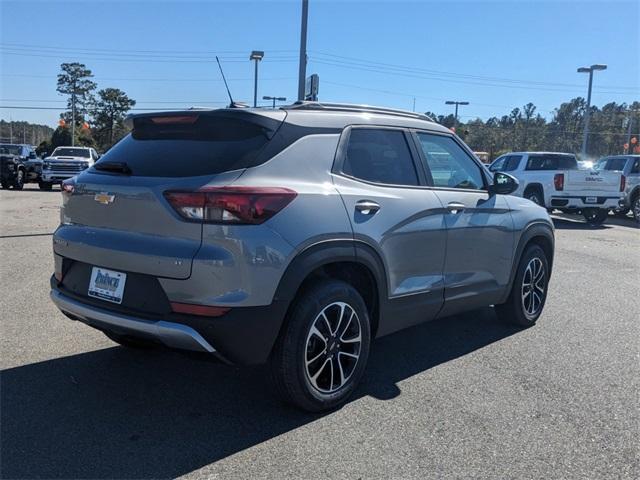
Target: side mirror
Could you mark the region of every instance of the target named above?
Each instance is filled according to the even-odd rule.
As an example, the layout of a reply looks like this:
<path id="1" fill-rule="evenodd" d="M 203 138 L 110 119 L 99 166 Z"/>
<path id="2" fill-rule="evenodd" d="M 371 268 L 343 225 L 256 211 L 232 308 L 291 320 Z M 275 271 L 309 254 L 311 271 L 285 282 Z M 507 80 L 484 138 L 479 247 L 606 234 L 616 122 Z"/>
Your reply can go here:
<path id="1" fill-rule="evenodd" d="M 496 172 L 493 177 L 493 184 L 489 188 L 489 193 L 492 194 L 508 195 L 512 193 L 517 190 L 519 184 L 518 180 L 514 177 L 508 174 L 501 172 Z"/>

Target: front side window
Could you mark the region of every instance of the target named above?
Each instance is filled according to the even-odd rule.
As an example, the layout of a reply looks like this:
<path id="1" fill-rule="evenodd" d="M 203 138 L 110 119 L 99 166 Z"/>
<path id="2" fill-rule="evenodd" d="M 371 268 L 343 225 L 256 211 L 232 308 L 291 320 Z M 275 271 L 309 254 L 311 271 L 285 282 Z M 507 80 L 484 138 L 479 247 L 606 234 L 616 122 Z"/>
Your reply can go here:
<path id="1" fill-rule="evenodd" d="M 449 136 L 436 135 L 423 133 L 417 133 L 419 142 L 425 157 L 426 167 L 430 172 L 434 186 L 439 187 L 470 189 L 484 189 L 484 180 L 479 167 L 467 153 Z"/>
<path id="2" fill-rule="evenodd" d="M 397 130 L 355 128 L 350 131 L 349 142 L 342 170 L 347 175 L 366 181 L 377 183 L 396 185 L 409 185 L 414 186 L 419 184 L 415 167 L 409 147 L 406 140 L 404 132 Z"/>
<path id="3" fill-rule="evenodd" d="M 509 155 L 506 160 L 502 171 L 508 172 L 509 171 L 515 171 L 518 167 L 522 159 L 522 155 Z"/>
<path id="4" fill-rule="evenodd" d="M 490 167 L 489 169 L 491 172 L 495 172 L 502 171 L 503 168 L 507 159 L 507 157 L 501 157 L 495 161 L 494 162 Z"/>

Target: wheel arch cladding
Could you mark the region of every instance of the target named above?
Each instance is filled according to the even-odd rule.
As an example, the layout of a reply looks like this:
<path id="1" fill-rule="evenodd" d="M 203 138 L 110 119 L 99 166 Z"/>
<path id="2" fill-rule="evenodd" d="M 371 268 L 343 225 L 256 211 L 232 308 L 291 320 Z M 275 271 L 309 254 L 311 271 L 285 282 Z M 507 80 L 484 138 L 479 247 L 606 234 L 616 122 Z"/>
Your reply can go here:
<path id="1" fill-rule="evenodd" d="M 363 298 L 368 309 L 371 323 L 372 339 L 375 335 L 379 322 L 380 306 L 386 291 L 386 277 L 382 261 L 372 248 L 362 243 L 349 240 L 343 240 L 334 241 L 328 240 L 307 248 L 298 254 L 290 263 L 277 289 L 274 301 L 281 302 L 287 305 L 287 312 L 291 307 L 296 297 L 307 288 L 316 280 L 322 278 L 330 278 L 344 281 L 354 287 Z M 283 317 L 280 327 L 285 322 Z"/>
<path id="2" fill-rule="evenodd" d="M 504 297 L 503 301 L 505 301 L 511 291 L 518 267 L 522 257 L 528 246 L 533 245 L 539 245 L 545 253 L 549 267 L 549 278 L 550 278 L 553 266 L 554 246 L 554 236 L 552 228 L 549 224 L 541 222 L 537 222 L 527 226 L 518 241 L 510 276 L 509 282 L 509 286 Z"/>

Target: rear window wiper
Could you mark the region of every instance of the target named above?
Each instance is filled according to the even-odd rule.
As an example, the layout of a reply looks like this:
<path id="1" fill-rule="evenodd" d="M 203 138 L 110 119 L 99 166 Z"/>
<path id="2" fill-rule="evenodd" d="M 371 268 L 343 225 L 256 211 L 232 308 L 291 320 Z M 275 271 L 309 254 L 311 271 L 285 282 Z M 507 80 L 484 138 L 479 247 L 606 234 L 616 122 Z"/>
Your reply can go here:
<path id="1" fill-rule="evenodd" d="M 107 172 L 118 173 L 127 175 L 131 175 L 132 171 L 126 162 L 101 161 L 95 164 L 94 169 Z"/>

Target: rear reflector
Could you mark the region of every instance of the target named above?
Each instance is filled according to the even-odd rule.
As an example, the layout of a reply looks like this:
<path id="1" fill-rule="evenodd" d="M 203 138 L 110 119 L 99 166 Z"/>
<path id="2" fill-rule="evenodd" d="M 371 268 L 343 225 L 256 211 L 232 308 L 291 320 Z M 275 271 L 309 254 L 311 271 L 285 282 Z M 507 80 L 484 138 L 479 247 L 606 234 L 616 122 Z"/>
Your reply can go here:
<path id="1" fill-rule="evenodd" d="M 564 174 L 555 174 L 554 177 L 554 184 L 555 190 L 560 191 L 564 190 Z"/>
<path id="2" fill-rule="evenodd" d="M 626 187 L 626 179 L 625 175 L 621 175 L 620 182 L 620 192 L 624 192 Z"/>
<path id="3" fill-rule="evenodd" d="M 289 204 L 298 194 L 294 191 L 286 188 L 274 187 L 206 187 L 195 191 L 168 191 L 164 193 L 165 198 L 182 217 L 187 220 L 207 223 L 228 224 L 260 224 L 271 218 Z"/>
<path id="4" fill-rule="evenodd" d="M 182 303 L 174 302 L 170 303 L 173 312 L 193 315 L 214 317 L 218 317 L 224 315 L 231 309 L 226 307 L 220 307 L 201 305 Z"/>

